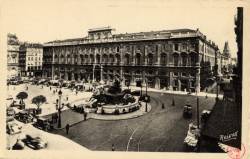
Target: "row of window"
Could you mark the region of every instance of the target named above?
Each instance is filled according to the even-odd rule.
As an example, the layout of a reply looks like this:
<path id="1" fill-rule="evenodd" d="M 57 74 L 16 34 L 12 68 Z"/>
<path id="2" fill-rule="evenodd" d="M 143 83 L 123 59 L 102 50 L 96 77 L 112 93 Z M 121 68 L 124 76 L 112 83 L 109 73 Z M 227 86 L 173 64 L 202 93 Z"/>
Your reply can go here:
<path id="1" fill-rule="evenodd" d="M 55 56 L 55 63 L 78 63 L 78 60 L 80 64 L 87 63 L 95 63 L 93 62 L 100 63 L 120 63 L 121 61 L 121 57 L 119 54 L 113 55 L 112 54 L 108 56 L 109 55 L 104 54 L 102 57 L 102 61 L 100 55 L 96 55 L 96 58 L 94 58 L 94 55 L 89 55 L 91 56 L 86 55 L 84 56 L 80 56 L 80 58 L 76 58 L 72 59 L 73 58 L 66 58 L 65 60 L 64 56 L 61 56 L 61 57 L 60 60 L 58 56 Z M 175 66 L 187 66 L 189 65 L 194 66 L 196 63 L 197 59 L 195 54 L 188 55 L 186 54 L 180 54 L 182 55 L 177 54 L 173 54 L 173 58 L 172 62 L 174 65 Z M 140 55 L 142 54 L 136 54 L 134 61 L 135 65 L 142 65 L 144 62 L 144 58 Z M 157 62 L 154 58 L 153 54 L 148 54 L 148 56 L 146 59 L 147 66 L 148 65 L 152 65 Z M 129 54 L 126 54 L 123 60 L 125 65 L 129 65 L 131 64 L 133 60 Z M 159 61 L 161 65 L 166 65 L 168 61 L 167 56 L 166 54 L 161 54 L 160 57 L 160 61 Z M 48 62 L 52 59 L 45 59 L 45 62 Z"/>
<path id="2" fill-rule="evenodd" d="M 84 47 L 84 48 L 80 46 L 72 47 L 66 47 L 64 46 L 56 48 L 47 48 L 44 52 L 44 53 L 48 52 L 59 53 L 63 52 L 78 53 L 99 53 L 103 52 L 106 53 L 111 52 L 115 52 L 119 53 L 121 50 L 121 48 L 124 48 L 124 52 L 131 52 L 133 48 L 135 51 L 139 51 L 143 52 L 143 51 L 147 46 L 147 51 L 150 52 L 155 52 L 159 51 L 160 47 L 162 50 L 171 51 L 181 51 L 196 50 L 196 43 L 189 43 L 181 42 L 183 43 L 165 44 L 154 44 L 136 45 L 127 45 L 123 47 L 119 46 L 115 46 L 107 47 L 109 46 L 95 47 Z"/>
<path id="3" fill-rule="evenodd" d="M 34 57 L 34 60 L 37 61 L 37 60 L 40 61 L 42 59 L 40 57 L 36 58 L 38 57 Z M 33 61 L 33 57 L 28 57 L 28 61 Z"/>

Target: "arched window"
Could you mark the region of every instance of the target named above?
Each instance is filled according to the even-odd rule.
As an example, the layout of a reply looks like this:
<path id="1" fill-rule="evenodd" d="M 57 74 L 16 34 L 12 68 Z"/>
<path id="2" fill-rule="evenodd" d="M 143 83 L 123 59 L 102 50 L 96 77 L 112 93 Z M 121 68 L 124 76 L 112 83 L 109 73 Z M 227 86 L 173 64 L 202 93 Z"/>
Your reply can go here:
<path id="1" fill-rule="evenodd" d="M 117 55 L 114 57 L 116 57 L 116 61 L 117 65 L 121 65 L 120 64 L 121 59 L 119 54 L 115 54 Z"/>
<path id="2" fill-rule="evenodd" d="M 178 60 L 179 56 L 179 55 L 175 53 L 174 55 L 173 53 L 173 60 L 174 66 L 178 66 L 178 64 L 179 58 Z"/>
<path id="3" fill-rule="evenodd" d="M 114 63 L 114 55 L 112 54 L 110 54 L 109 58 L 110 56 L 110 63 Z"/>
<path id="4" fill-rule="evenodd" d="M 181 56 L 181 61 L 182 59 L 181 63 L 182 61 L 182 66 L 187 66 L 187 54 L 186 53 L 182 53 Z"/>
<path id="5" fill-rule="evenodd" d="M 134 64 L 139 65 L 141 64 L 141 54 L 136 54 L 136 63 Z"/>
<path id="6" fill-rule="evenodd" d="M 100 64 L 98 63 L 102 62 L 100 60 L 100 55 L 98 53 L 96 56 L 96 63 Z"/>
<path id="7" fill-rule="evenodd" d="M 166 65 L 167 63 L 167 58 L 166 53 L 162 53 L 160 59 L 160 64 L 162 65 Z"/>
<path id="8" fill-rule="evenodd" d="M 106 64 L 108 61 L 108 57 L 105 53 L 102 58 L 104 64 Z"/>
<path id="9" fill-rule="evenodd" d="M 190 58 L 191 66 L 195 66 L 196 64 L 196 54 L 192 52 L 190 55 Z"/>
<path id="10" fill-rule="evenodd" d="M 84 61 L 86 64 L 89 60 L 89 56 L 87 55 L 85 55 L 84 60 Z"/>
<path id="11" fill-rule="evenodd" d="M 151 54 L 148 54 L 147 61 L 148 59 L 148 65 L 153 65 L 153 54 L 149 53 Z"/>
<path id="12" fill-rule="evenodd" d="M 84 57 L 81 53 L 80 55 L 80 62 L 82 65 L 84 61 Z"/>
<path id="13" fill-rule="evenodd" d="M 124 63 L 125 65 L 129 65 L 130 63 L 130 55 L 128 54 L 125 55 Z"/>
<path id="14" fill-rule="evenodd" d="M 90 63 L 94 63 L 94 55 L 92 53 L 90 56 Z"/>
<path id="15" fill-rule="evenodd" d="M 67 57 L 67 63 L 70 63 L 70 54 L 68 54 Z"/>

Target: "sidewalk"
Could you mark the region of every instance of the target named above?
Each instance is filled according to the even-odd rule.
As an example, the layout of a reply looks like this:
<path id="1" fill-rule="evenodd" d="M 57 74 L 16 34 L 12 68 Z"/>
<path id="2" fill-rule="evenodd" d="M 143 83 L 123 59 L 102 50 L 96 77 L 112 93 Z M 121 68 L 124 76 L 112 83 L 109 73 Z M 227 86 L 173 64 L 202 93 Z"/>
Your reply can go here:
<path id="1" fill-rule="evenodd" d="M 187 95 L 188 92 L 180 91 L 173 91 L 160 89 L 159 91 L 159 89 L 151 88 L 147 88 L 147 91 L 150 92 L 166 93 L 171 94 Z M 207 94 L 208 97 L 216 97 L 216 94 L 201 92 L 200 91 L 197 95 L 198 96 L 203 96 L 204 98 Z M 134 90 L 141 90 L 141 88 L 139 87 L 133 86 L 128 87 L 133 91 Z M 219 98 L 223 98 L 223 95 L 219 94 Z M 144 93 L 146 88 L 144 87 L 143 87 L 142 90 Z M 190 95 L 196 96 L 196 95 L 195 93 L 193 93 L 191 94 Z M 127 89 L 127 87 L 123 87 L 123 89 Z"/>

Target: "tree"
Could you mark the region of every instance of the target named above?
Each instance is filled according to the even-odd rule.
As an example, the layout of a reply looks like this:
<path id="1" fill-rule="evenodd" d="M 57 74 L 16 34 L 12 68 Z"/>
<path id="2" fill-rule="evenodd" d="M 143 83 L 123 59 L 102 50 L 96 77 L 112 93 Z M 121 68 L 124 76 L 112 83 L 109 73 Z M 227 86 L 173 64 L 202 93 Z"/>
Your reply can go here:
<path id="1" fill-rule="evenodd" d="M 38 96 L 37 96 L 32 99 L 32 103 L 37 105 L 37 109 L 40 110 L 40 106 L 47 101 L 45 96 L 41 95 L 40 95 Z"/>
<path id="2" fill-rule="evenodd" d="M 25 92 L 19 92 L 16 97 L 16 98 L 20 100 L 20 104 L 23 105 L 25 105 L 24 100 L 25 99 L 29 98 L 28 97 L 28 94 Z"/>

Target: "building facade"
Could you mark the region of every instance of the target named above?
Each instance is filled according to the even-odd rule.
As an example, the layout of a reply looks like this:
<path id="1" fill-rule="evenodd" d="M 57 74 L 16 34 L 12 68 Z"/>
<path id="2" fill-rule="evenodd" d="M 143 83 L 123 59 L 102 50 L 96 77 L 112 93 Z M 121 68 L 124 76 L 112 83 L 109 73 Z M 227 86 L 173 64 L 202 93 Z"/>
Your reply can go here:
<path id="1" fill-rule="evenodd" d="M 14 34 L 8 34 L 7 37 L 7 73 L 8 79 L 13 78 L 17 78 L 15 77 L 21 76 L 19 65 L 19 60 L 20 46 L 19 41 L 16 35 Z"/>
<path id="2" fill-rule="evenodd" d="M 43 46 L 41 44 L 31 43 L 27 43 L 26 45 L 25 43 L 26 55 L 26 62 L 25 66 L 26 76 L 31 77 L 41 77 L 42 75 L 42 70 L 43 52 Z"/>
<path id="3" fill-rule="evenodd" d="M 211 65 L 211 69 L 214 67 L 218 48 L 214 43 L 206 39 L 206 36 L 202 34 L 199 30 L 184 29 L 155 31 L 147 32 L 119 34 L 112 34 L 113 30 L 109 27 L 102 28 L 90 29 L 87 36 L 83 38 L 62 40 L 49 42 L 44 44 L 43 61 L 43 77 L 54 79 L 76 80 L 87 81 L 111 82 L 116 78 L 122 79 L 122 84 L 138 85 L 143 85 L 147 82 L 149 87 L 160 89 L 178 90 L 187 91 L 200 91 L 200 61 L 209 61 Z"/>

